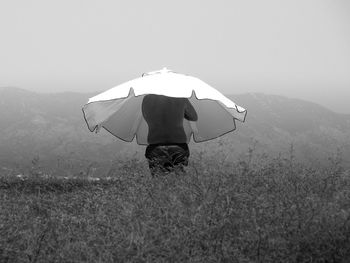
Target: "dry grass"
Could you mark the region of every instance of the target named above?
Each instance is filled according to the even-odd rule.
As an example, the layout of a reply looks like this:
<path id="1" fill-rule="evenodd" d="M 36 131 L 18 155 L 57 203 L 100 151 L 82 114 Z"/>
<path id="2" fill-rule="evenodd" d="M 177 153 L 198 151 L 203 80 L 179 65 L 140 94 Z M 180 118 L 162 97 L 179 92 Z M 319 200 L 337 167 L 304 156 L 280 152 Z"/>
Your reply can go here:
<path id="1" fill-rule="evenodd" d="M 342 169 L 337 159 L 331 160 L 327 169 L 311 169 L 294 162 L 292 154 L 288 159 L 281 158 L 270 159 L 262 157 L 254 158 L 250 151 L 246 158 L 234 164 L 220 163 L 214 160 L 193 157 L 191 166 L 185 175 L 172 174 L 151 178 L 143 163 L 136 160 L 125 162 L 124 166 L 109 173 L 113 177 L 92 181 L 85 178 L 68 179 L 48 177 L 44 178 L 33 172 L 26 177 L 2 176 L 0 180 L 0 262 L 350 262 L 350 173 Z"/>

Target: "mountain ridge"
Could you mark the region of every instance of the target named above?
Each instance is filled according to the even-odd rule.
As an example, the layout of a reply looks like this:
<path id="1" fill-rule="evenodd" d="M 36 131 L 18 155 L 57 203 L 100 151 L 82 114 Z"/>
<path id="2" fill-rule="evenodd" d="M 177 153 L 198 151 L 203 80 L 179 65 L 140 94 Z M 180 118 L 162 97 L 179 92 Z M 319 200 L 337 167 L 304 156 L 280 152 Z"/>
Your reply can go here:
<path id="1" fill-rule="evenodd" d="M 82 96 L 88 98 L 92 97 L 102 92 L 102 91 L 83 92 L 75 91 L 67 91 L 47 92 L 49 93 L 38 91 L 34 91 L 14 86 L 0 86 L 0 92 L 9 92 L 13 91 L 14 93 L 19 91 L 23 93 L 40 95 L 49 96 L 62 96 L 72 94 L 70 95 Z M 331 106 L 326 106 L 319 103 L 310 101 L 306 99 L 296 98 L 282 95 L 265 93 L 261 92 L 246 92 L 242 93 L 235 93 L 237 94 L 230 93 L 226 93 L 223 95 L 234 100 L 235 96 L 247 95 L 255 97 L 263 96 L 270 97 L 285 99 L 293 101 L 297 101 L 303 103 L 312 104 L 315 106 L 320 107 L 333 112 L 340 115 L 349 116 L 350 118 L 350 113 L 344 113 L 333 110 Z"/>
<path id="2" fill-rule="evenodd" d="M 108 133 L 103 131 L 96 135 L 88 130 L 81 110 L 83 106 L 95 93 L 84 93 L 70 92 L 46 94 L 34 92 L 19 88 L 0 88 L 0 128 L 2 132 L 0 139 L 0 162 L 19 166 L 23 163 L 29 163 L 32 158 L 37 155 L 44 159 L 51 160 L 51 165 L 58 158 L 65 158 L 87 161 L 84 163 L 108 161 L 118 158 L 123 151 L 144 151 L 143 147 L 119 141 Z M 338 148 L 341 148 L 350 163 L 350 114 L 337 113 L 321 105 L 304 100 L 260 93 L 246 93 L 226 96 L 248 111 L 245 123 L 236 122 L 238 130 L 206 144 L 193 146 L 193 149 L 215 145 L 225 140 L 225 145 L 233 145 L 235 158 L 250 147 L 254 141 L 259 149 L 271 154 L 283 151 L 293 142 L 296 146 L 301 160 L 307 160 L 312 163 L 317 159 L 324 159 Z"/>

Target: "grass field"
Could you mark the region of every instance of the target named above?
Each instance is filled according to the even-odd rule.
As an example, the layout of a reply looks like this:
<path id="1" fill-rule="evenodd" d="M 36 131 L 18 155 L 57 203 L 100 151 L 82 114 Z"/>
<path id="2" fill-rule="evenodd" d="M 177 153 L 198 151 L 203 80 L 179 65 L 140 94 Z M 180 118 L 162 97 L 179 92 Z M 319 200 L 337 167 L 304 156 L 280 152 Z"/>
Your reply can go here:
<path id="1" fill-rule="evenodd" d="M 235 163 L 220 163 L 215 160 L 203 157 L 193 158 L 186 174 L 173 173 L 155 178 L 151 177 L 144 162 L 136 160 L 127 161 L 109 173 L 110 177 L 91 180 L 85 177 L 70 178 L 42 176 L 36 169 L 21 177 L 4 175 L 0 176 L 0 262 L 350 262 L 350 171 L 343 170 L 338 159 L 331 159 L 327 168 L 309 168 L 295 162 L 292 155 L 287 158 L 255 158 L 249 153 L 246 158 Z"/>

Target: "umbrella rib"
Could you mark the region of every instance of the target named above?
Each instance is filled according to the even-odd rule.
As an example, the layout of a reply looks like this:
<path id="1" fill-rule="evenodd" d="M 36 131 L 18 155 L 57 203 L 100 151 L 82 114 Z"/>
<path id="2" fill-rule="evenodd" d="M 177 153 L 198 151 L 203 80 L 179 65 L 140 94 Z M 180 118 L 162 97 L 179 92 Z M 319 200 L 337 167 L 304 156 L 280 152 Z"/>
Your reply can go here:
<path id="1" fill-rule="evenodd" d="M 238 109 L 236 104 L 235 103 L 235 108 L 228 107 L 223 106 L 221 101 L 215 100 L 220 106 L 222 108 L 227 112 L 230 114 L 230 115 L 234 120 L 238 120 L 242 122 L 245 122 L 246 117 L 247 113 L 247 112 L 246 108 L 244 111 L 240 112 Z M 233 116 L 232 115 L 229 111 L 227 111 L 227 108 L 230 109 L 235 109 L 238 113 L 242 113 L 246 112 L 245 113 L 243 120 L 244 121 L 242 121 L 239 119 Z"/>

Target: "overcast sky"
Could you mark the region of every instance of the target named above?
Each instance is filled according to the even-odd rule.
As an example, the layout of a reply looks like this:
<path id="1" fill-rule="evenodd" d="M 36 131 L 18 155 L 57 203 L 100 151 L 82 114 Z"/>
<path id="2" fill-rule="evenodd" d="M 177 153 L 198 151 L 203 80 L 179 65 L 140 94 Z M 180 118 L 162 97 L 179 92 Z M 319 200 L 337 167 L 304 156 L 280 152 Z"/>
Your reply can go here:
<path id="1" fill-rule="evenodd" d="M 199 77 L 225 94 L 252 92 L 261 92 L 305 99 L 323 104 L 339 112 L 350 112 L 350 1 L 346 0 L 197 0 L 147 0 L 107 0 L 0 0 L 0 86 L 14 86 L 36 91 L 52 92 L 69 91 L 89 92 L 105 90 L 130 79 L 139 77 L 142 73 L 167 67 L 175 71 Z"/>

